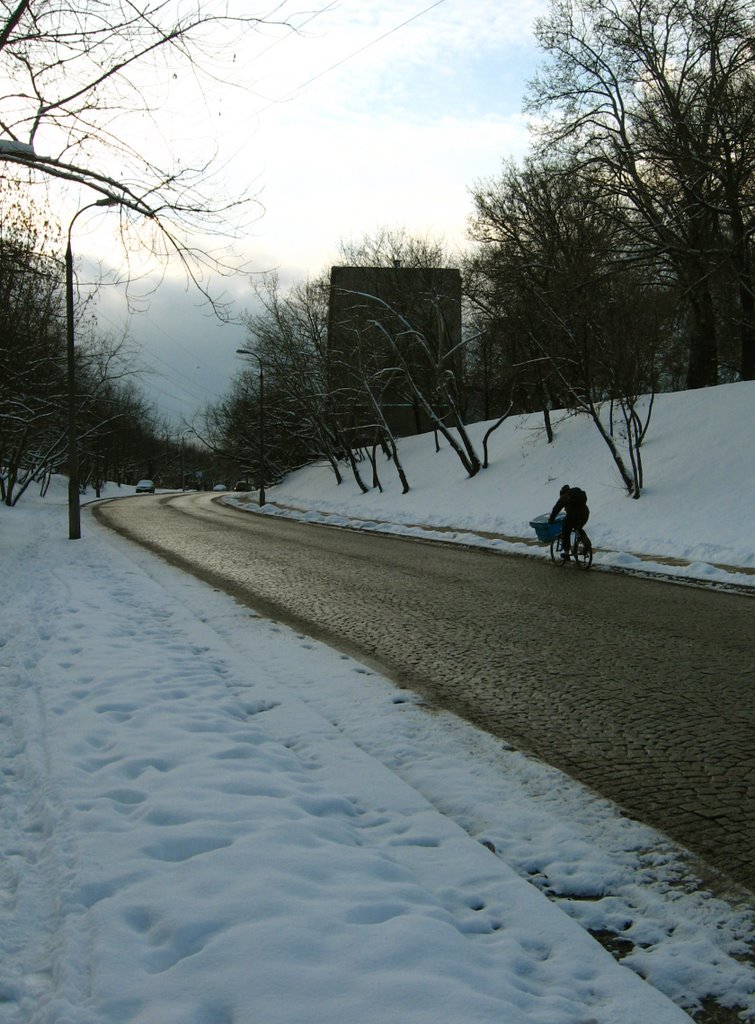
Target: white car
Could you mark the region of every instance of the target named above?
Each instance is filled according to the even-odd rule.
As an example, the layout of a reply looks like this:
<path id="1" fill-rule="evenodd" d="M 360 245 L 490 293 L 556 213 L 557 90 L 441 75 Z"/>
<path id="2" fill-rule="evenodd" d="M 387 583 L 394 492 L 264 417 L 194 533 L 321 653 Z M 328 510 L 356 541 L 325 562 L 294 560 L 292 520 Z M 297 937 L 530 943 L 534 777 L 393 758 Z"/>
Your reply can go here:
<path id="1" fill-rule="evenodd" d="M 155 485 L 153 481 L 148 479 L 142 479 L 136 484 L 135 493 L 155 493 Z"/>
<path id="2" fill-rule="evenodd" d="M 218 483 L 213 486 L 212 490 L 215 492 L 219 492 L 226 491 L 227 489 L 226 485 L 222 484 L 223 483 Z"/>

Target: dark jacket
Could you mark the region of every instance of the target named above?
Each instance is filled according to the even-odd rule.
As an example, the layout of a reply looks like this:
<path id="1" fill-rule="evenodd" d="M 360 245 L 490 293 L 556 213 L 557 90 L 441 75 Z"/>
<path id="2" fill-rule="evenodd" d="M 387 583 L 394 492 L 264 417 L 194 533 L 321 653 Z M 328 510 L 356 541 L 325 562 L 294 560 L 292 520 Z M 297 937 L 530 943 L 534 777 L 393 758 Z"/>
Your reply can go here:
<path id="1" fill-rule="evenodd" d="M 571 488 L 564 496 L 560 496 L 553 508 L 549 518 L 549 522 L 554 522 L 559 512 L 563 509 L 568 520 L 577 525 L 584 525 L 589 518 L 589 509 L 587 505 L 587 494 L 579 488 Z"/>

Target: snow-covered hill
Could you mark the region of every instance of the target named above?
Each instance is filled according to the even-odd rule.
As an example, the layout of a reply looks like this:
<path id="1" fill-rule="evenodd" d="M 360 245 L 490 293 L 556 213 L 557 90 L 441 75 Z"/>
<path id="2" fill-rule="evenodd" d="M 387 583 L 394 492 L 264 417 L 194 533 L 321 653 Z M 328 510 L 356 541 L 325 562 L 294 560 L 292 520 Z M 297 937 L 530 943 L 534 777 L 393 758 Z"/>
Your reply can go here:
<path id="1" fill-rule="evenodd" d="M 720 564 L 755 569 L 752 526 L 755 503 L 755 447 L 752 443 L 755 382 L 745 382 L 657 396 L 643 450 L 645 486 L 640 500 L 628 498 L 607 447 L 589 418 L 554 412 L 555 440 L 548 445 L 541 414 L 510 417 L 489 440 L 490 467 L 470 479 L 447 443 L 437 453 L 432 433 L 400 441 L 400 455 L 412 489 L 404 496 L 394 467 L 381 456 L 379 475 L 383 489 L 362 494 L 347 468 L 343 485 L 337 486 L 332 472 L 325 462 L 292 473 L 282 484 L 268 489 L 267 500 L 299 509 L 405 525 L 421 525 L 534 539 L 529 520 L 551 508 L 563 483 L 580 486 L 588 492 L 591 515 L 588 531 L 603 563 L 633 565 L 632 553 L 677 558 L 693 563 L 689 574 L 717 577 L 712 565 Z M 477 424 L 468 429 L 481 455 L 483 436 L 490 424 Z M 364 481 L 371 482 L 370 464 L 364 463 Z"/>

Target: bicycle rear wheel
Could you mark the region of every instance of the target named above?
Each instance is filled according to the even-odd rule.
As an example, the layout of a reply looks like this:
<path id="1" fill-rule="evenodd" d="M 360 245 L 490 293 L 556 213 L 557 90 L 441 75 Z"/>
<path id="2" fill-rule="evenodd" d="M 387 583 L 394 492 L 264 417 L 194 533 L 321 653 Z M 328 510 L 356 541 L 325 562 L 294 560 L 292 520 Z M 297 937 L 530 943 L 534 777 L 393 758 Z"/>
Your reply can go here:
<path id="1" fill-rule="evenodd" d="M 575 529 L 572 534 L 571 550 L 572 556 L 579 567 L 589 569 L 592 563 L 593 557 L 592 545 L 588 536 L 582 529 Z"/>

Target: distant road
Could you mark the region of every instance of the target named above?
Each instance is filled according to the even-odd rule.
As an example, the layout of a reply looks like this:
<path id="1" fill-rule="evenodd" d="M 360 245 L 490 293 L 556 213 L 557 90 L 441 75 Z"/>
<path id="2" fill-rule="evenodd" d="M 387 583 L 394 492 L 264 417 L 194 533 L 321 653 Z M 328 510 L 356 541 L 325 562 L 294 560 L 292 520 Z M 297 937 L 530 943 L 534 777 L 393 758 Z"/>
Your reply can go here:
<path id="1" fill-rule="evenodd" d="M 749 598 L 593 571 L 586 573 L 537 560 L 375 534 L 366 534 L 253 515 L 222 505 L 205 493 L 162 497 L 144 496 L 98 505 L 96 518 L 262 612 L 369 662 L 401 684 L 560 769 L 616 802 L 625 812 L 661 830 L 755 892 L 755 603 Z"/>

